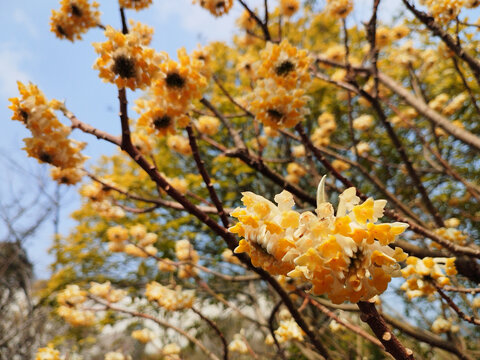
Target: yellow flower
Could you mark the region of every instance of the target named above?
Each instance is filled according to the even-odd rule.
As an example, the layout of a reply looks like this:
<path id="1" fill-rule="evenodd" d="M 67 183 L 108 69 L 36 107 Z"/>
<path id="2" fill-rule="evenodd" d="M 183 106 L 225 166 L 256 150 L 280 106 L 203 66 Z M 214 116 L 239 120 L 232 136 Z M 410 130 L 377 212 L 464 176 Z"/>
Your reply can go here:
<path id="1" fill-rule="evenodd" d="M 217 17 L 225 14 L 229 12 L 233 5 L 233 0 L 193 0 L 193 4 L 198 3 L 204 8 L 208 10 L 212 14 Z"/>
<path id="2" fill-rule="evenodd" d="M 51 31 L 55 33 L 58 38 L 73 41 L 82 39 L 81 34 L 86 33 L 90 28 L 98 26 L 100 23 L 100 13 L 97 9 L 100 5 L 96 2 L 90 3 L 86 0 L 60 0 L 61 7 L 59 11 L 52 10 L 52 15 L 50 19 Z"/>
<path id="3" fill-rule="evenodd" d="M 102 298 L 106 298 L 110 292 L 111 290 L 111 285 L 110 281 L 106 281 L 108 282 L 101 283 L 91 282 L 91 286 L 89 290 L 89 291 L 92 295 L 97 296 Z"/>
<path id="4" fill-rule="evenodd" d="M 334 169 L 339 172 L 342 172 L 347 170 L 351 167 L 350 166 L 347 162 L 341 160 L 335 159 L 337 160 L 333 160 L 331 164 Z"/>
<path id="5" fill-rule="evenodd" d="M 218 132 L 220 124 L 219 120 L 215 117 L 209 116 L 200 116 L 197 122 L 197 127 L 200 133 L 206 134 L 212 136 L 216 134 Z"/>
<path id="6" fill-rule="evenodd" d="M 151 84 L 154 78 L 161 75 L 159 65 L 161 61 L 166 57 L 162 54 L 157 53 L 152 49 L 144 46 L 145 40 L 140 36 L 138 32 L 133 32 L 126 34 L 121 33 L 110 26 L 106 26 L 105 35 L 108 41 L 101 43 L 93 43 L 94 49 L 100 56 L 96 61 L 93 67 L 99 71 L 99 75 L 104 81 L 116 84 L 118 88 L 128 87 L 132 90 L 138 89 L 143 89 Z"/>
<path id="7" fill-rule="evenodd" d="M 374 122 L 374 120 L 373 116 L 369 115 L 362 115 L 357 118 L 353 120 L 353 128 L 356 130 L 365 131 L 369 129 L 370 129 Z"/>
<path id="8" fill-rule="evenodd" d="M 250 12 L 246 10 L 244 10 L 240 17 L 236 20 L 236 23 L 240 28 L 248 31 L 248 30 L 252 31 L 255 27 L 256 23 L 255 19 L 251 16 Z"/>
<path id="9" fill-rule="evenodd" d="M 299 0 L 280 0 L 280 14 L 284 16 L 290 17 L 291 16 L 297 12 L 300 6 Z"/>
<path id="10" fill-rule="evenodd" d="M 147 343 L 151 341 L 155 338 L 155 334 L 150 329 L 144 328 L 145 329 L 136 330 L 131 333 L 131 336 L 135 339 L 142 343 Z"/>
<path id="11" fill-rule="evenodd" d="M 35 360 L 60 360 L 60 352 L 54 348 L 53 344 L 48 344 L 48 346 L 43 348 L 39 348 L 37 351 L 36 355 Z"/>
<path id="12" fill-rule="evenodd" d="M 243 336 L 240 334 L 235 334 L 234 336 L 234 340 L 231 341 L 228 346 L 229 351 L 234 352 L 241 354 L 247 354 L 248 352 L 248 347 L 244 340 L 243 341 Z"/>
<path id="13" fill-rule="evenodd" d="M 254 266 L 261 267 L 273 274 L 287 275 L 312 284 L 312 292 L 317 295 L 326 293 L 335 304 L 347 301 L 356 302 L 369 299 L 385 291 L 391 278 L 400 275 L 398 262 L 403 260 L 407 257 L 400 248 L 391 249 L 388 245 L 409 226 L 403 223 L 383 224 L 375 224 L 382 215 L 386 201 L 369 199 L 359 206 L 360 199 L 355 195 L 355 188 L 348 189 L 341 194 L 336 216 L 331 204 L 325 201 L 323 178 L 317 196 L 317 207 L 316 214 L 307 211 L 301 214 L 291 209 L 294 205 L 293 196 L 285 190 L 275 197 L 277 206 L 260 196 L 250 193 L 244 193 L 242 200 L 247 208 L 237 208 L 231 214 L 240 221 L 229 230 L 243 238 L 235 251 L 248 253 Z"/>
<path id="14" fill-rule="evenodd" d="M 184 137 L 177 135 L 173 135 L 168 137 L 167 144 L 169 148 L 183 155 L 190 155 L 192 152 L 188 139 Z"/>
<path id="15" fill-rule="evenodd" d="M 292 148 L 292 156 L 294 156 L 296 158 L 303 157 L 306 155 L 306 151 L 304 145 L 297 145 Z"/>
<path id="16" fill-rule="evenodd" d="M 149 6 L 152 2 L 152 0 L 119 0 L 119 3 L 121 7 L 129 9 L 134 9 L 137 11 L 145 8 Z"/>
<path id="17" fill-rule="evenodd" d="M 86 295 L 87 295 L 86 291 L 80 290 L 79 285 L 67 285 L 67 287 L 62 291 L 58 293 L 57 298 L 57 302 L 61 305 L 74 306 L 82 303 L 86 301 Z"/>
<path id="18" fill-rule="evenodd" d="M 289 318 L 280 321 L 279 326 L 274 332 L 279 343 L 284 343 L 290 340 L 304 341 L 304 332 L 299 326 L 293 318 Z"/>
<path id="19" fill-rule="evenodd" d="M 342 18 L 346 18 L 353 8 L 353 2 L 350 0 L 327 0 L 327 9 L 329 13 L 335 17 Z"/>
<path id="20" fill-rule="evenodd" d="M 158 305 L 168 310 L 173 311 L 181 310 L 191 308 L 195 299 L 195 294 L 193 290 L 183 290 L 179 285 L 173 290 L 161 285 L 157 282 L 153 281 L 146 285 L 146 296 L 149 301 L 156 301 Z"/>
<path id="21" fill-rule="evenodd" d="M 292 89 L 298 87 L 305 87 L 311 80 L 309 69 L 312 61 L 306 50 L 300 50 L 290 44 L 287 40 L 283 40 L 280 44 L 276 44 L 269 42 L 265 48 L 260 54 L 260 64 L 256 72 L 257 78 L 273 79 L 277 85 L 283 86 L 287 89 Z"/>
<path id="22" fill-rule="evenodd" d="M 140 44 L 146 46 L 150 45 L 153 35 L 154 31 L 153 27 L 143 24 L 140 22 L 136 22 L 132 20 L 129 21 L 131 27 L 129 31 L 132 35 L 137 37 Z"/>
<path id="23" fill-rule="evenodd" d="M 112 242 L 122 243 L 126 241 L 128 238 L 128 230 L 121 226 L 113 226 L 115 227 L 110 227 L 107 231 L 107 239 Z"/>
<path id="24" fill-rule="evenodd" d="M 274 129 L 281 128 L 287 128 L 292 127 L 303 120 L 304 116 L 308 114 L 309 110 L 307 104 L 309 97 L 305 95 L 305 90 L 299 88 L 290 90 L 278 86 L 273 79 L 259 80 L 253 93 L 248 96 L 248 108 L 263 124 Z"/>
<path id="25" fill-rule="evenodd" d="M 165 136 L 171 134 L 175 134 L 177 128 L 185 128 L 189 123 L 189 117 L 184 112 L 185 108 L 177 107 L 173 103 L 169 102 L 164 98 L 154 96 L 152 100 L 146 101 L 137 100 L 137 106 L 136 110 L 142 113 L 138 120 L 137 125 L 142 128 L 145 128 L 148 134 L 154 133 L 159 136 Z"/>
<path id="26" fill-rule="evenodd" d="M 438 21 L 442 23 L 446 23 L 456 18 L 459 14 L 464 2 L 463 0 L 426 0 L 425 2 L 432 16 Z"/>
<path id="27" fill-rule="evenodd" d="M 449 275 L 454 275 L 457 273 L 455 265 L 456 258 L 434 258 L 428 257 L 421 259 L 411 256 L 409 256 L 406 261 L 407 265 L 401 272 L 406 281 L 402 284 L 401 289 L 405 291 L 409 299 L 420 296 L 432 296 L 436 291 L 434 283 L 439 287 L 443 287 L 450 284 Z"/>
<path id="28" fill-rule="evenodd" d="M 26 86 L 20 82 L 17 83 L 20 94 L 20 98 L 13 98 L 9 99 L 12 104 L 8 107 L 14 112 L 11 119 L 21 121 L 30 130 L 33 137 L 23 139 L 26 145 L 25 149 L 29 156 L 36 158 L 39 162 L 51 164 L 62 169 L 72 169 L 81 167 L 87 158 L 80 153 L 86 144 L 68 139 L 70 132 L 70 128 L 64 125 L 59 121 L 54 112 L 56 101 L 48 102 L 44 94 L 33 83 Z M 76 177 L 71 176 L 70 180 L 76 180 Z M 70 175 L 73 175 L 74 170 L 70 170 Z"/>
<path id="29" fill-rule="evenodd" d="M 83 171 L 79 169 L 75 168 L 67 168 L 63 169 L 61 168 L 55 167 L 51 169 L 51 175 L 52 179 L 56 181 L 60 184 L 74 185 L 81 181 L 83 175 Z"/>

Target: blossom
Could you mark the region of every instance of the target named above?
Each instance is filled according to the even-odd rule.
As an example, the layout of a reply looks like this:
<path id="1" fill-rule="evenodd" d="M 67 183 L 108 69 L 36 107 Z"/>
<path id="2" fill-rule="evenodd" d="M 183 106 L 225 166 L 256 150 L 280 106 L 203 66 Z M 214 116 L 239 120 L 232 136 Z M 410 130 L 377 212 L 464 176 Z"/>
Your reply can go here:
<path id="1" fill-rule="evenodd" d="M 459 330 L 458 326 L 452 326 L 452 318 L 446 319 L 442 317 L 437 317 L 433 323 L 432 324 L 431 328 L 433 333 L 439 334 L 449 332 L 449 331 L 456 332 Z"/>
<path id="2" fill-rule="evenodd" d="M 225 14 L 229 12 L 233 5 L 233 0 L 193 0 L 193 3 L 199 3 L 202 7 L 206 9 L 212 14 L 217 17 Z"/>
<path id="3" fill-rule="evenodd" d="M 52 179 L 56 181 L 60 184 L 72 185 L 76 184 L 81 181 L 83 175 L 83 171 L 77 168 L 67 168 L 63 169 L 58 167 L 53 167 L 51 170 L 51 175 Z"/>
<path id="4" fill-rule="evenodd" d="M 287 89 L 291 89 L 304 86 L 309 83 L 311 79 L 309 69 L 312 60 L 305 49 L 300 50 L 290 44 L 287 40 L 283 40 L 280 44 L 276 44 L 269 42 L 260 54 L 260 63 L 256 71 L 257 78 L 262 78 L 273 79 L 276 84 L 284 87 Z"/>
<path id="5" fill-rule="evenodd" d="M 401 272 L 406 281 L 402 284 L 401 289 L 405 291 L 409 299 L 420 296 L 432 296 L 436 291 L 435 285 L 441 288 L 450 283 L 449 275 L 455 275 L 457 272 L 455 266 L 456 257 L 448 258 L 436 258 L 426 257 L 422 259 L 416 257 L 410 256 L 406 259 L 407 265 Z"/>
<path id="6" fill-rule="evenodd" d="M 112 242 L 115 242 L 120 243 L 125 242 L 128 238 L 128 230 L 121 226 L 113 226 L 115 227 L 110 227 L 107 231 L 107 239 Z"/>
<path id="7" fill-rule="evenodd" d="M 168 147 L 177 152 L 183 155 L 189 155 L 193 152 L 190 146 L 189 141 L 187 138 L 177 135 L 173 135 L 168 137 L 167 142 Z"/>
<path id="8" fill-rule="evenodd" d="M 222 253 L 222 259 L 227 262 L 238 265 L 241 264 L 240 260 L 235 256 L 231 250 L 227 248 Z"/>
<path id="9" fill-rule="evenodd" d="M 130 356 L 126 356 L 123 354 L 119 352 L 109 352 L 105 354 L 104 360 L 131 360 L 131 358 Z"/>
<path id="10" fill-rule="evenodd" d="M 274 332 L 279 343 L 283 343 L 290 340 L 294 340 L 303 341 L 304 337 L 304 332 L 295 321 L 294 319 L 290 318 L 289 319 L 281 320 L 278 328 Z"/>
<path id="11" fill-rule="evenodd" d="M 374 120 L 373 116 L 364 114 L 353 120 L 353 127 L 355 130 L 366 131 L 366 130 L 370 129 L 373 124 Z"/>
<path id="12" fill-rule="evenodd" d="M 350 167 L 350 165 L 346 162 L 342 160 L 336 159 L 334 160 L 333 160 L 331 164 L 334 169 L 338 172 L 342 172 L 348 170 Z"/>
<path id="13" fill-rule="evenodd" d="M 108 40 L 102 43 L 92 43 L 96 52 L 100 56 L 96 61 L 93 67 L 99 71 L 99 75 L 104 81 L 116 84 L 118 88 L 128 87 L 132 90 L 145 88 L 151 84 L 154 78 L 162 75 L 159 66 L 160 62 L 165 59 L 165 55 L 157 53 L 152 49 L 144 46 L 145 40 L 140 37 L 138 32 L 133 32 L 125 34 L 116 30 L 108 25 L 104 33 Z"/>
<path id="14" fill-rule="evenodd" d="M 152 2 L 152 0 L 119 0 L 119 3 L 121 7 L 129 9 L 134 9 L 137 11 L 145 8 L 149 6 Z"/>
<path id="15" fill-rule="evenodd" d="M 73 169 L 80 168 L 87 158 L 80 152 L 86 144 L 68 139 L 71 129 L 60 122 L 54 112 L 57 108 L 58 104 L 57 100 L 48 101 L 44 94 L 39 90 L 37 86 L 31 83 L 27 86 L 20 82 L 16 82 L 21 96 L 9 99 L 11 103 L 9 107 L 13 112 L 12 119 L 20 121 L 29 129 L 33 137 L 23 139 L 26 145 L 25 149 L 29 156 L 36 158 L 39 162 L 48 163 L 61 169 Z M 78 180 L 79 173 L 74 170 L 70 170 L 68 173 L 70 177 L 64 180 L 71 182 Z M 55 175 L 59 175 L 57 171 Z"/>
<path id="16" fill-rule="evenodd" d="M 250 30 L 251 31 L 255 28 L 256 24 L 256 23 L 255 19 L 251 16 L 250 12 L 246 10 L 244 10 L 241 15 L 236 21 L 236 24 L 241 28 L 248 31 Z"/>
<path id="17" fill-rule="evenodd" d="M 90 326 L 94 324 L 96 320 L 93 312 L 88 310 L 83 310 L 74 308 L 67 306 L 61 305 L 57 310 L 58 315 L 60 316 L 67 322 L 72 326 L 76 327 L 85 326 Z"/>
<path id="18" fill-rule="evenodd" d="M 304 145 L 296 145 L 298 146 L 293 146 L 292 151 L 292 156 L 296 158 L 303 157 L 306 155 L 306 151 Z"/>
<path id="19" fill-rule="evenodd" d="M 350 0 L 327 0 L 327 9 L 329 13 L 335 17 L 341 18 L 345 18 L 352 11 L 353 7 L 353 2 Z"/>
<path id="20" fill-rule="evenodd" d="M 459 14 L 464 1 L 462 0 L 425 0 L 425 4 L 428 8 L 432 16 L 438 21 L 442 23 L 446 23 L 456 18 Z"/>
<path id="21" fill-rule="evenodd" d="M 234 340 L 231 341 L 228 346 L 229 351 L 234 352 L 241 354 L 247 354 L 248 352 L 248 347 L 244 340 L 243 341 L 243 336 L 240 334 L 235 334 L 234 336 Z"/>
<path id="22" fill-rule="evenodd" d="M 80 304 L 86 301 L 86 291 L 80 290 L 79 285 L 67 285 L 67 287 L 57 295 L 57 301 L 60 305 L 64 305 L 73 306 Z"/>
<path id="23" fill-rule="evenodd" d="M 183 290 L 179 285 L 173 290 L 166 287 L 157 282 L 153 281 L 146 285 L 146 291 L 145 295 L 149 301 L 156 301 L 159 305 L 167 310 L 174 311 L 180 310 L 192 307 L 195 297 L 195 292 L 192 290 Z"/>
<path id="24" fill-rule="evenodd" d="M 48 344 L 47 347 L 41 348 L 38 349 L 36 355 L 35 360 L 60 360 L 60 352 L 54 348 L 53 344 Z"/>
<path id="25" fill-rule="evenodd" d="M 185 128 L 190 122 L 189 118 L 185 113 L 185 109 L 174 104 L 176 103 L 168 102 L 165 98 L 153 96 L 151 100 L 144 102 L 138 100 L 136 110 L 141 114 L 137 122 L 138 126 L 145 129 L 149 134 L 154 133 L 159 136 L 165 136 L 171 134 L 175 134 L 177 128 Z"/>
<path id="26" fill-rule="evenodd" d="M 296 13 L 298 10 L 300 6 L 299 0 L 280 0 L 280 5 L 279 3 L 280 9 L 280 14 L 289 17 Z"/>
<path id="27" fill-rule="evenodd" d="M 278 86 L 272 78 L 259 81 L 253 93 L 248 96 L 248 108 L 263 124 L 275 129 L 280 128 L 287 128 L 295 126 L 298 123 L 309 113 L 309 109 L 306 107 L 309 97 L 305 95 L 305 89 L 297 89 L 287 90 L 286 88 Z"/>
<path id="28" fill-rule="evenodd" d="M 293 195 L 286 191 L 275 196 L 276 205 L 261 196 L 249 192 L 243 193 L 242 201 L 247 208 L 236 208 L 231 215 L 240 221 L 229 230 L 243 238 L 234 252 L 245 252 L 249 255 L 254 266 L 261 267 L 272 274 L 286 275 L 312 284 L 312 293 L 317 294 L 326 294 L 335 303 L 340 303 L 348 300 L 352 302 L 369 299 L 385 291 L 391 278 L 400 275 L 398 262 L 406 259 L 406 254 L 399 248 L 392 249 L 388 245 L 408 227 L 406 223 L 376 224 L 377 220 L 383 216 L 383 211 L 386 201 L 369 198 L 363 204 L 359 204 L 360 200 L 355 194 L 355 188 L 349 188 L 339 196 L 340 200 L 336 214 L 331 204 L 325 201 L 324 188 L 323 178 L 317 195 L 317 205 L 316 214 L 308 211 L 301 214 L 293 209 L 294 204 Z"/>
<path id="29" fill-rule="evenodd" d="M 61 6 L 58 11 L 52 10 L 52 15 L 50 19 L 51 30 L 59 39 L 67 39 L 73 42 L 75 40 L 80 40 L 82 34 L 87 32 L 90 28 L 98 26 L 100 23 L 100 13 L 98 10 L 99 4 L 96 2 L 89 3 L 88 0 L 61 0 Z"/>
<path id="30" fill-rule="evenodd" d="M 197 125 L 196 125 L 200 133 L 205 134 L 212 136 L 216 134 L 218 132 L 220 124 L 219 120 L 215 117 L 209 116 L 202 116 L 198 118 Z"/>
<path id="31" fill-rule="evenodd" d="M 134 330 L 131 334 L 132 337 L 142 343 L 147 343 L 151 341 L 155 338 L 155 335 L 152 330 L 145 328 L 144 329 Z"/>

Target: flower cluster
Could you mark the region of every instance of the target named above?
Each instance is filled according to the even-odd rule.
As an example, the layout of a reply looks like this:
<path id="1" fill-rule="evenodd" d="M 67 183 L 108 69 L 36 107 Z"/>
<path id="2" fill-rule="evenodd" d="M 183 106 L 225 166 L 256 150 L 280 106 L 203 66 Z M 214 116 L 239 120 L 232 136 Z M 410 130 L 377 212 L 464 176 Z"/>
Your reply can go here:
<path id="1" fill-rule="evenodd" d="M 229 351 L 241 354 L 247 354 L 248 352 L 248 347 L 243 338 L 243 334 L 235 334 L 233 340 L 229 343 L 228 347 Z"/>
<path id="2" fill-rule="evenodd" d="M 219 120 L 215 117 L 209 116 L 200 116 L 198 119 L 196 126 L 199 132 L 207 135 L 212 136 L 216 134 L 218 132 L 220 124 Z"/>
<path id="3" fill-rule="evenodd" d="M 387 201 L 368 199 L 361 205 L 354 188 L 347 189 L 339 197 L 339 204 L 335 215 L 332 204 L 325 201 L 324 187 L 325 176 L 319 185 L 316 214 L 308 211 L 300 213 L 292 209 L 294 202 L 292 194 L 286 191 L 275 196 L 276 205 L 261 196 L 249 192 L 243 193 L 242 201 L 247 208 L 237 208 L 231 214 L 240 221 L 229 230 L 243 237 L 235 251 L 248 253 L 254 266 L 260 267 L 273 274 L 286 275 L 311 284 L 313 294 L 326 294 L 335 304 L 347 301 L 356 302 L 369 299 L 386 290 L 391 277 L 400 275 L 398 262 L 403 260 L 408 256 L 399 248 L 392 249 L 388 246 L 409 226 L 404 223 L 376 224 L 377 220 L 383 216 L 383 210 Z"/>
<path id="4" fill-rule="evenodd" d="M 149 6 L 152 2 L 152 0 L 119 0 L 119 5 L 124 8 L 130 9 L 134 9 L 137 11 L 145 8 Z"/>
<path id="5" fill-rule="evenodd" d="M 328 1 L 327 5 L 327 9 L 329 13 L 333 16 L 337 18 L 346 18 L 353 8 L 353 4 L 352 0 L 326 0 Z"/>
<path id="6" fill-rule="evenodd" d="M 435 230 L 434 232 L 441 237 L 453 243 L 460 245 L 466 245 L 468 239 L 468 235 L 467 235 L 460 230 L 459 230 L 454 227 L 449 227 L 447 228 L 443 227 Z M 431 247 L 441 249 L 444 247 L 440 244 L 435 242 L 431 242 Z"/>
<path id="7" fill-rule="evenodd" d="M 318 126 L 313 132 L 311 136 L 312 143 L 318 147 L 322 147 L 330 145 L 330 137 L 337 127 L 334 115 L 328 112 L 324 112 L 319 116 L 317 120 Z"/>
<path id="8" fill-rule="evenodd" d="M 193 265 L 199 261 L 199 256 L 197 252 L 190 243 L 187 239 L 183 239 L 176 242 L 175 247 L 175 253 L 178 260 L 184 262 L 189 262 L 189 264 L 183 264 L 179 266 L 178 276 L 181 278 L 188 278 L 196 275 L 198 272 L 197 268 Z"/>
<path id="9" fill-rule="evenodd" d="M 311 81 L 309 70 L 311 60 L 306 50 L 300 50 L 290 44 L 286 39 L 279 44 L 268 43 L 266 47 L 260 54 L 260 61 L 255 71 L 258 80 L 254 92 L 247 97 L 247 105 L 250 111 L 255 114 L 256 118 L 272 128 L 293 127 L 310 112 L 306 105 L 309 99 L 305 94 L 305 89 Z"/>
<path id="10" fill-rule="evenodd" d="M 131 334 L 132 338 L 133 338 L 144 344 L 149 342 L 153 340 L 155 337 L 155 335 L 152 330 L 151 330 L 147 328 L 143 328 L 145 329 L 134 330 Z"/>
<path id="11" fill-rule="evenodd" d="M 442 23 L 446 23 L 454 19 L 458 16 L 465 1 L 466 0 L 424 0 L 425 5 L 427 6 L 432 16 L 438 21 Z"/>
<path id="12" fill-rule="evenodd" d="M 181 348 L 175 343 L 171 343 L 166 345 L 161 349 L 161 353 L 165 360 L 181 360 L 180 356 L 181 350 Z"/>
<path id="13" fill-rule="evenodd" d="M 411 256 L 409 256 L 406 261 L 407 265 L 401 272 L 406 281 L 400 288 L 405 291 L 409 299 L 421 296 L 432 296 L 436 291 L 435 285 L 441 287 L 450 284 L 450 280 L 447 276 L 456 274 L 455 262 L 456 258 L 434 258 L 428 257 L 421 259 Z"/>
<path id="14" fill-rule="evenodd" d="M 365 114 L 358 117 L 353 120 L 353 129 L 361 131 L 365 131 L 369 130 L 372 126 L 374 122 L 374 118 L 370 115 Z"/>
<path id="15" fill-rule="evenodd" d="M 212 14 L 215 16 L 221 16 L 229 12 L 233 5 L 233 0 L 193 0 L 193 3 L 199 3 L 202 7 L 206 9 Z"/>
<path id="16" fill-rule="evenodd" d="M 284 343 L 288 341 L 293 340 L 303 341 L 304 337 L 304 333 L 295 320 L 288 315 L 284 319 L 280 320 L 279 326 L 274 332 L 279 343 Z"/>
<path id="17" fill-rule="evenodd" d="M 73 326 L 90 326 L 94 324 L 96 319 L 94 313 L 88 310 L 82 310 L 77 306 L 87 301 L 87 292 L 80 289 L 78 285 L 69 285 L 57 295 L 57 303 L 60 305 L 56 312 L 68 323 Z"/>
<path id="18" fill-rule="evenodd" d="M 140 26 L 137 25 L 138 31 L 133 31 L 127 34 L 120 32 L 108 25 L 105 31 L 105 35 L 108 40 L 102 43 L 93 43 L 94 49 L 100 56 L 96 61 L 93 67 L 99 71 L 99 76 L 105 81 L 115 84 L 120 88 L 128 87 L 132 90 L 139 89 L 143 89 L 151 84 L 154 78 L 161 75 L 159 66 L 165 56 L 156 52 L 152 49 L 145 46 L 145 33 Z"/>
<path id="19" fill-rule="evenodd" d="M 290 17 L 297 12 L 300 6 L 299 0 L 280 0 L 279 6 L 280 8 L 280 14 L 284 16 Z"/>
<path id="20" fill-rule="evenodd" d="M 173 290 L 160 284 L 154 281 L 146 284 L 146 296 L 149 301 L 156 301 L 158 305 L 170 311 L 174 311 L 186 309 L 192 307 L 195 299 L 195 292 L 192 290 L 183 290 L 179 285 Z"/>
<path id="21" fill-rule="evenodd" d="M 127 294 L 125 290 L 119 289 L 112 289 L 110 281 L 102 283 L 91 282 L 91 286 L 88 292 L 93 295 L 102 298 L 111 303 L 116 303 L 123 299 Z"/>
<path id="22" fill-rule="evenodd" d="M 26 145 L 25 149 L 29 156 L 36 158 L 39 162 L 48 163 L 60 169 L 53 171 L 52 176 L 60 183 L 69 184 L 73 184 L 81 180 L 82 174 L 80 168 L 86 159 L 86 157 L 80 153 L 85 144 L 67 138 L 72 130 L 60 122 L 54 112 L 62 106 L 57 100 L 48 101 L 43 93 L 33 83 L 26 86 L 18 81 L 18 88 L 21 96 L 18 98 L 13 98 L 9 99 L 12 104 L 8 107 L 13 111 L 12 119 L 23 122 L 30 131 L 33 137 L 23 139 Z"/>
<path id="23" fill-rule="evenodd" d="M 47 347 L 41 348 L 38 349 L 36 355 L 35 360 L 60 360 L 60 352 L 54 348 L 53 344 L 48 344 Z"/>
<path id="24" fill-rule="evenodd" d="M 432 324 L 431 328 L 432 330 L 435 334 L 439 334 L 449 332 L 458 332 L 460 328 L 456 325 L 452 325 L 453 320 L 450 318 L 446 319 L 442 317 L 439 317 L 435 319 L 435 320 Z"/>
<path id="25" fill-rule="evenodd" d="M 150 91 L 148 100 L 143 100 L 137 101 L 137 106 L 136 111 L 141 114 L 137 124 L 141 127 L 145 127 L 149 133 L 155 133 L 161 136 L 175 133 L 177 127 L 184 128 L 189 122 L 189 117 L 185 114 L 190 108 L 192 101 L 200 99 L 207 84 L 206 77 L 201 74 L 205 72 L 205 62 L 188 56 L 184 48 L 178 50 L 178 62 L 167 58 L 167 60 L 159 66 L 159 70 L 163 76 L 157 78 L 152 84 Z"/>
<path id="26" fill-rule="evenodd" d="M 131 356 L 127 355 L 122 354 L 124 353 L 118 352 L 109 352 L 105 354 L 104 360 L 132 360 Z"/>
<path id="27" fill-rule="evenodd" d="M 86 33 L 90 28 L 98 26 L 100 23 L 100 12 L 96 9 L 100 6 L 97 2 L 89 3 L 88 0 L 61 0 L 61 6 L 59 11 L 52 10 L 52 15 L 50 19 L 51 30 L 58 38 L 73 41 L 82 39 L 81 34 Z"/>
<path id="28" fill-rule="evenodd" d="M 156 255 L 157 249 L 154 245 L 158 238 L 156 234 L 147 232 L 145 226 L 139 224 L 132 227 L 128 230 L 121 226 L 117 226 L 111 227 L 107 230 L 106 234 L 109 241 L 108 246 L 109 250 L 113 252 L 125 252 L 126 254 L 143 258 Z M 131 243 L 125 244 L 128 240 Z"/>

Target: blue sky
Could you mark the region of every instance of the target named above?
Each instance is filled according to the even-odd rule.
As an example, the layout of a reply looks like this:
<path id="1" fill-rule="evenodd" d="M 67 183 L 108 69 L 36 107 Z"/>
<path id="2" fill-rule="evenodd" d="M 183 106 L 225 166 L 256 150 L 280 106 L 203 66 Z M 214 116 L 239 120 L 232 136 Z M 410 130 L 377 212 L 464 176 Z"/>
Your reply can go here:
<path id="1" fill-rule="evenodd" d="M 11 112 L 8 108 L 8 98 L 17 96 L 16 80 L 31 81 L 39 86 L 49 99 L 54 98 L 66 101 L 67 107 L 82 120 L 104 130 L 117 134 L 119 130 L 117 91 L 115 86 L 101 82 L 92 66 L 96 58 L 91 42 L 105 41 L 101 29 L 91 29 L 81 41 L 71 42 L 57 39 L 50 31 L 49 21 L 51 10 L 59 8 L 59 0 L 20 0 L 0 3 L 0 20 L 5 30 L 0 33 L 0 117 L 2 121 L 2 131 L 0 135 L 0 154 L 6 154 L 33 172 L 47 171 L 49 166 L 37 164 L 36 160 L 28 158 L 22 150 L 23 144 L 22 139 L 28 135 L 22 124 L 10 120 Z M 192 5 L 191 0 L 156 0 L 150 8 L 139 12 L 127 11 L 127 18 L 143 22 L 156 28 L 152 46 L 159 51 L 165 51 L 175 57 L 177 49 L 183 46 L 189 51 L 212 40 L 229 41 L 234 33 L 234 22 L 242 11 L 238 5 L 226 16 L 216 19 L 198 5 Z M 53 226 L 48 222 L 26 246 L 37 276 L 43 278 L 48 276 L 47 266 L 53 259 L 46 254 L 53 235 Z M 115 149 L 110 145 L 83 134 L 76 130 L 73 134 L 73 138 L 89 142 L 84 153 L 92 158 L 86 164 L 93 164 L 101 154 L 111 154 Z M 4 184 L 13 183 L 17 192 L 28 191 L 28 182 L 23 174 L 15 175 L 0 168 L 0 199 L 7 200 L 12 190 Z M 71 189 L 65 199 L 61 212 L 60 230 L 64 235 L 74 225 L 68 214 L 80 204 L 75 189 Z M 102 23 L 119 28 L 120 20 L 117 1 L 99 1 Z M 372 0 L 358 0 L 351 20 L 357 22 L 364 20 L 370 12 Z M 390 17 L 398 7 L 400 0 L 383 2 L 381 9 L 384 18 Z M 263 1 L 249 0 L 253 6 L 260 6 Z M 129 100 L 133 97 L 129 91 Z"/>

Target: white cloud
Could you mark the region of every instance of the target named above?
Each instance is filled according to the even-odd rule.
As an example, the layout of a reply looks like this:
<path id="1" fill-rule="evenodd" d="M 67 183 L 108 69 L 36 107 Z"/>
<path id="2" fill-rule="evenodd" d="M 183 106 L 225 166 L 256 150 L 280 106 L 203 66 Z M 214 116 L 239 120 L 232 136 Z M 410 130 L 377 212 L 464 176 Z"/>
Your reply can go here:
<path id="1" fill-rule="evenodd" d="M 176 0 L 174 1 L 162 1 L 154 2 L 154 6 L 159 16 L 159 21 L 165 21 L 169 18 L 177 16 L 180 22 L 180 27 L 186 31 L 196 35 L 200 34 L 202 39 L 209 41 L 219 40 L 220 41 L 227 41 L 231 40 L 235 27 L 235 21 L 241 12 L 240 6 L 234 6 L 232 10 L 226 15 L 217 18 L 197 4 L 192 4 L 192 0 Z"/>
<path id="2" fill-rule="evenodd" d="M 5 97 L 13 97 L 17 92 L 17 88 L 16 81 L 18 80 L 24 82 L 29 81 L 29 75 L 19 67 L 22 61 L 27 55 L 26 52 L 14 49 L 4 45 L 0 49 L 0 69 L 4 69 L 0 73 L 0 96 Z"/>

